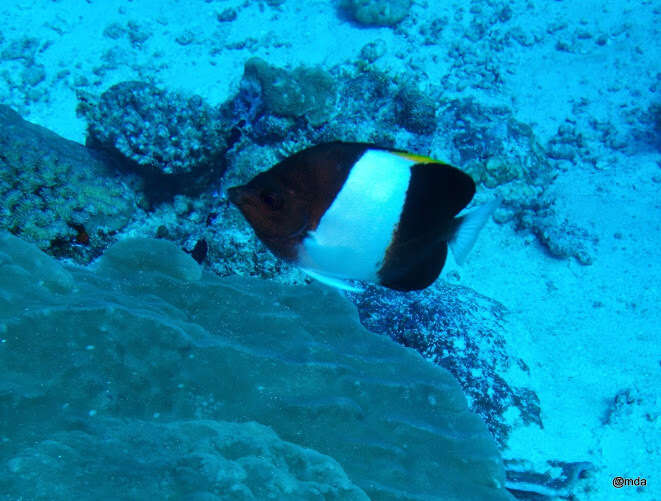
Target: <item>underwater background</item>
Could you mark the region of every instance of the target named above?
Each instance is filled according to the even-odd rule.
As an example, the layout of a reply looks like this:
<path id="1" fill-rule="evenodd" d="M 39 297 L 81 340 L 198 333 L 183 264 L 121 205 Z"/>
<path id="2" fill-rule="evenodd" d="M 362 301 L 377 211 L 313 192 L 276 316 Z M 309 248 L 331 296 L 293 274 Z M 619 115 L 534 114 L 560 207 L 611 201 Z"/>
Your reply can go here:
<path id="1" fill-rule="evenodd" d="M 348 0 L 332 1 L 268 0 L 8 0 L 0 11 L 0 500 L 157 499 L 206 500 L 554 500 L 661 499 L 661 357 L 659 291 L 661 252 L 661 4 L 653 1 Z M 332 140 L 368 142 L 443 159 L 469 173 L 478 184 L 475 206 L 499 196 L 503 199 L 463 267 L 450 262 L 436 283 L 422 291 L 402 293 L 371 285 L 362 293 L 345 293 L 322 286 L 269 253 L 225 193 L 299 149 Z"/>

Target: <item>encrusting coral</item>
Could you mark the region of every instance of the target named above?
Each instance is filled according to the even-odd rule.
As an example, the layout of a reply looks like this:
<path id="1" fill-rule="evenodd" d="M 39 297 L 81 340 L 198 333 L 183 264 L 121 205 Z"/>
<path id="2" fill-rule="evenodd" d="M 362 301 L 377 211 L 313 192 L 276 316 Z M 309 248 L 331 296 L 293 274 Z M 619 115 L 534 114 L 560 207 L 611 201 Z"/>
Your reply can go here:
<path id="1" fill-rule="evenodd" d="M 333 291 L 318 286 L 292 287 L 267 281 L 237 277 L 222 279 L 201 271 L 195 262 L 170 242 L 147 239 L 126 240 L 109 249 L 92 268 L 63 267 L 33 246 L 5 233 L 0 236 L 0 322 L 3 340 L 0 358 L 4 373 L 0 398 L 14 419 L 0 420 L 0 434 L 14 438 L 1 454 L 13 473 L 2 481 L 3 492 L 16 497 L 51 492 L 50 499 L 64 499 L 77 489 L 124 489 L 136 457 L 142 457 L 140 481 L 130 484 L 140 498 L 158 492 L 158 497 L 219 496 L 234 488 L 253 492 L 247 499 L 263 499 L 263 485 L 272 485 L 274 495 L 307 491 L 311 482 L 330 499 L 394 499 L 511 500 L 504 486 L 504 470 L 494 442 L 480 418 L 468 410 L 461 388 L 451 374 L 386 338 L 363 330 L 352 305 Z M 154 460 L 155 433 L 166 437 Z M 292 484 L 287 489 L 273 480 L 279 476 Z M 66 467 L 76 469 L 76 475 L 58 475 Z M 130 438 L 145 432 L 144 441 Z M 253 420 L 264 426 L 246 425 Z"/>

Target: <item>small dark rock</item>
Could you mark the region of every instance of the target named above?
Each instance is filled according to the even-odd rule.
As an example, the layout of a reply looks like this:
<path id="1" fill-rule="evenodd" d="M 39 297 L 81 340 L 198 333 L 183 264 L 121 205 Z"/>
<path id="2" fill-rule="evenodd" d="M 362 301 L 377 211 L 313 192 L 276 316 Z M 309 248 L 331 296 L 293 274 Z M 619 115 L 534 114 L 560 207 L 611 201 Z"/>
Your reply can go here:
<path id="1" fill-rule="evenodd" d="M 393 26 L 399 23 L 408 15 L 411 4 L 411 0 L 345 0 L 341 5 L 343 9 L 347 11 L 351 17 L 361 24 L 377 26 Z"/>
<path id="2" fill-rule="evenodd" d="M 608 41 L 608 36 L 605 34 L 600 34 L 595 40 L 597 45 L 602 46 L 606 45 Z"/>
<path id="3" fill-rule="evenodd" d="M 178 35 L 175 39 L 176 42 L 181 45 L 188 45 L 192 43 L 195 39 L 195 34 L 193 31 L 189 30 L 185 30 L 185 31 Z"/>
<path id="4" fill-rule="evenodd" d="M 385 41 L 381 39 L 378 39 L 374 41 L 369 43 L 362 47 L 360 53 L 360 57 L 368 63 L 372 63 L 385 54 L 386 50 L 386 45 Z"/>
<path id="5" fill-rule="evenodd" d="M 128 35 L 132 45 L 139 47 L 143 45 L 153 34 L 145 27 L 134 21 L 130 21 L 127 23 L 128 27 Z"/>
<path id="6" fill-rule="evenodd" d="M 548 25 L 546 30 L 548 34 L 553 34 L 561 30 L 566 29 L 568 23 L 559 21 L 553 21 Z"/>
<path id="7" fill-rule="evenodd" d="M 593 35 L 588 30 L 584 29 L 578 29 L 576 33 L 577 38 L 580 39 L 584 40 L 593 38 Z"/>
<path id="8" fill-rule="evenodd" d="M 110 38 L 116 40 L 120 38 L 126 34 L 127 30 L 119 23 L 116 22 L 109 25 L 104 29 L 103 34 L 105 37 Z"/>
<path id="9" fill-rule="evenodd" d="M 513 12 L 510 6 L 506 5 L 499 11 L 498 16 L 498 18 L 500 22 L 506 22 L 510 20 L 513 16 Z"/>
<path id="10" fill-rule="evenodd" d="M 641 396 L 637 389 L 631 388 L 625 388 L 617 393 L 607 407 L 602 420 L 603 424 L 609 424 L 624 416 L 631 414 L 632 408 L 636 405 L 640 405 L 643 401 Z"/>
<path id="11" fill-rule="evenodd" d="M 217 14 L 217 20 L 220 22 L 229 22 L 234 21 L 237 17 L 237 13 L 236 9 L 232 8 L 228 8 Z"/>
<path id="12" fill-rule="evenodd" d="M 553 256 L 558 258 L 575 257 L 582 265 L 590 265 L 593 261 L 591 254 L 586 246 L 588 242 L 592 244 L 596 243 L 597 239 L 594 235 L 590 235 L 586 230 L 577 227 L 571 224 L 566 220 L 560 222 L 558 218 L 554 213 L 550 212 L 546 217 L 536 217 L 530 221 L 530 228 L 540 241 Z"/>
<path id="13" fill-rule="evenodd" d="M 425 45 L 431 45 L 438 44 L 441 39 L 442 33 L 445 28 L 448 24 L 448 17 L 441 17 L 433 20 L 428 24 L 422 25 L 420 29 L 420 33 L 425 37 L 424 42 Z"/>
<path id="14" fill-rule="evenodd" d="M 81 87 L 88 86 L 90 83 L 88 78 L 84 75 L 76 75 L 78 76 L 74 77 L 73 85 L 77 87 Z"/>
<path id="15" fill-rule="evenodd" d="M 46 73 L 44 65 L 39 64 L 31 64 L 25 68 L 21 74 L 22 81 L 24 85 L 32 87 L 37 85 L 46 79 Z"/>
<path id="16" fill-rule="evenodd" d="M 8 46 L 4 48 L 1 55 L 2 59 L 11 60 L 22 59 L 29 60 L 33 59 L 39 46 L 39 42 L 38 39 L 31 37 L 23 37 L 23 38 L 11 41 Z"/>
<path id="17" fill-rule="evenodd" d="M 576 151 L 570 144 L 564 143 L 551 143 L 547 149 L 547 153 L 549 156 L 551 158 L 559 160 L 568 160 L 570 161 L 574 159 L 576 155 Z"/>
<path id="18" fill-rule="evenodd" d="M 510 30 L 509 35 L 516 41 L 521 45 L 525 47 L 530 47 L 534 45 L 535 41 L 534 37 L 528 33 L 524 31 L 521 27 L 517 26 Z"/>
<path id="19" fill-rule="evenodd" d="M 406 86 L 398 93 L 395 107 L 397 120 L 402 126 L 411 132 L 425 135 L 433 133 L 436 128 L 435 105 L 433 100 L 428 96 L 411 86 Z"/>

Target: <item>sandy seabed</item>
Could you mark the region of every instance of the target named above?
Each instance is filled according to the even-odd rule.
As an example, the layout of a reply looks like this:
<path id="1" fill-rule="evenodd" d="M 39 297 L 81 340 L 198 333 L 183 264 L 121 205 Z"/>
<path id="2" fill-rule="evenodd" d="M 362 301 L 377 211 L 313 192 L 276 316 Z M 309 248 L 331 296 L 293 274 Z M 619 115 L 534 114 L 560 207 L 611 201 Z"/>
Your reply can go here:
<path id="1" fill-rule="evenodd" d="M 525 43 L 514 43 L 493 58 L 503 80 L 499 90 L 468 88 L 454 94 L 509 106 L 518 120 L 528 123 L 543 144 L 568 122 L 592 142 L 594 163 L 567 163 L 552 187 L 558 210 L 597 236 L 592 265 L 550 257 L 535 239 L 508 226 L 487 225 L 468 263 L 455 274 L 453 279 L 503 303 L 510 311 L 510 318 L 527 329 L 530 338 L 507 340 L 530 366 L 541 403 L 544 428 L 521 428 L 513 431 L 505 457 L 525 457 L 537 463 L 554 457 L 566 461 L 588 461 L 597 466 L 590 499 L 613 499 L 633 494 L 634 486 L 615 491 L 610 482 L 614 476 L 645 477 L 649 485 L 636 491 L 637 499 L 658 499 L 653 485 L 661 479 L 661 392 L 660 290 L 661 152 L 637 136 L 635 118 L 661 99 L 661 9 L 650 1 L 605 2 L 517 1 L 509 3 L 513 15 L 507 25 L 518 28 Z M 443 31 L 443 40 L 432 46 L 422 46 L 415 28 L 432 18 L 466 16 L 479 2 L 416 1 L 403 28 L 359 27 L 342 16 L 333 2 L 289 0 L 276 8 L 263 1 L 242 2 L 142 1 L 6 1 L 0 9 L 1 52 L 0 97 L 26 118 L 73 140 L 84 142 L 85 122 L 76 116 L 76 89 L 99 93 L 118 82 L 149 77 L 161 87 L 199 94 L 212 104 L 220 103 L 236 90 L 246 58 L 256 55 L 280 66 L 345 64 L 355 59 L 365 44 L 382 38 L 388 50 L 377 64 L 381 69 L 400 74 L 409 73 L 424 82 L 437 82 L 456 67 L 446 50 L 461 31 L 454 25 Z M 26 73 L 25 60 L 8 56 L 5 48 L 27 36 L 38 41 L 35 63 L 43 68 L 43 74 Z M 616 146 L 595 140 L 594 121 L 607 125 L 617 137 Z M 616 396 L 626 391 L 631 401 L 617 413 L 609 414 Z M 238 12 L 235 21 L 218 22 L 217 14 L 233 7 Z"/>

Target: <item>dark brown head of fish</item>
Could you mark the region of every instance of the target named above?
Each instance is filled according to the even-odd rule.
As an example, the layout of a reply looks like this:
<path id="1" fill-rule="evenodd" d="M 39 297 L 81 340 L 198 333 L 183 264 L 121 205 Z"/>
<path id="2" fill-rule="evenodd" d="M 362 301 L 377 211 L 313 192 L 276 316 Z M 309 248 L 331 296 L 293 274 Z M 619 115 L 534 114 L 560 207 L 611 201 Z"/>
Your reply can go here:
<path id="1" fill-rule="evenodd" d="M 315 146 L 299 152 L 283 160 L 268 170 L 257 175 L 248 184 L 228 189 L 229 200 L 238 207 L 253 228 L 257 235 L 276 256 L 289 260 L 296 260 L 298 247 L 309 231 L 315 230 L 322 216 L 332 203 L 343 185 L 353 165 L 365 151 L 367 144 L 334 142 Z"/>
<path id="2" fill-rule="evenodd" d="M 243 215 L 251 225 L 259 238 L 275 255 L 284 259 L 295 259 L 297 246 L 302 241 L 310 227 L 310 212 L 309 203 L 303 193 L 294 186 L 279 177 L 272 169 L 258 175 L 246 185 L 229 188 L 227 192 L 230 201 L 239 208 Z"/>

